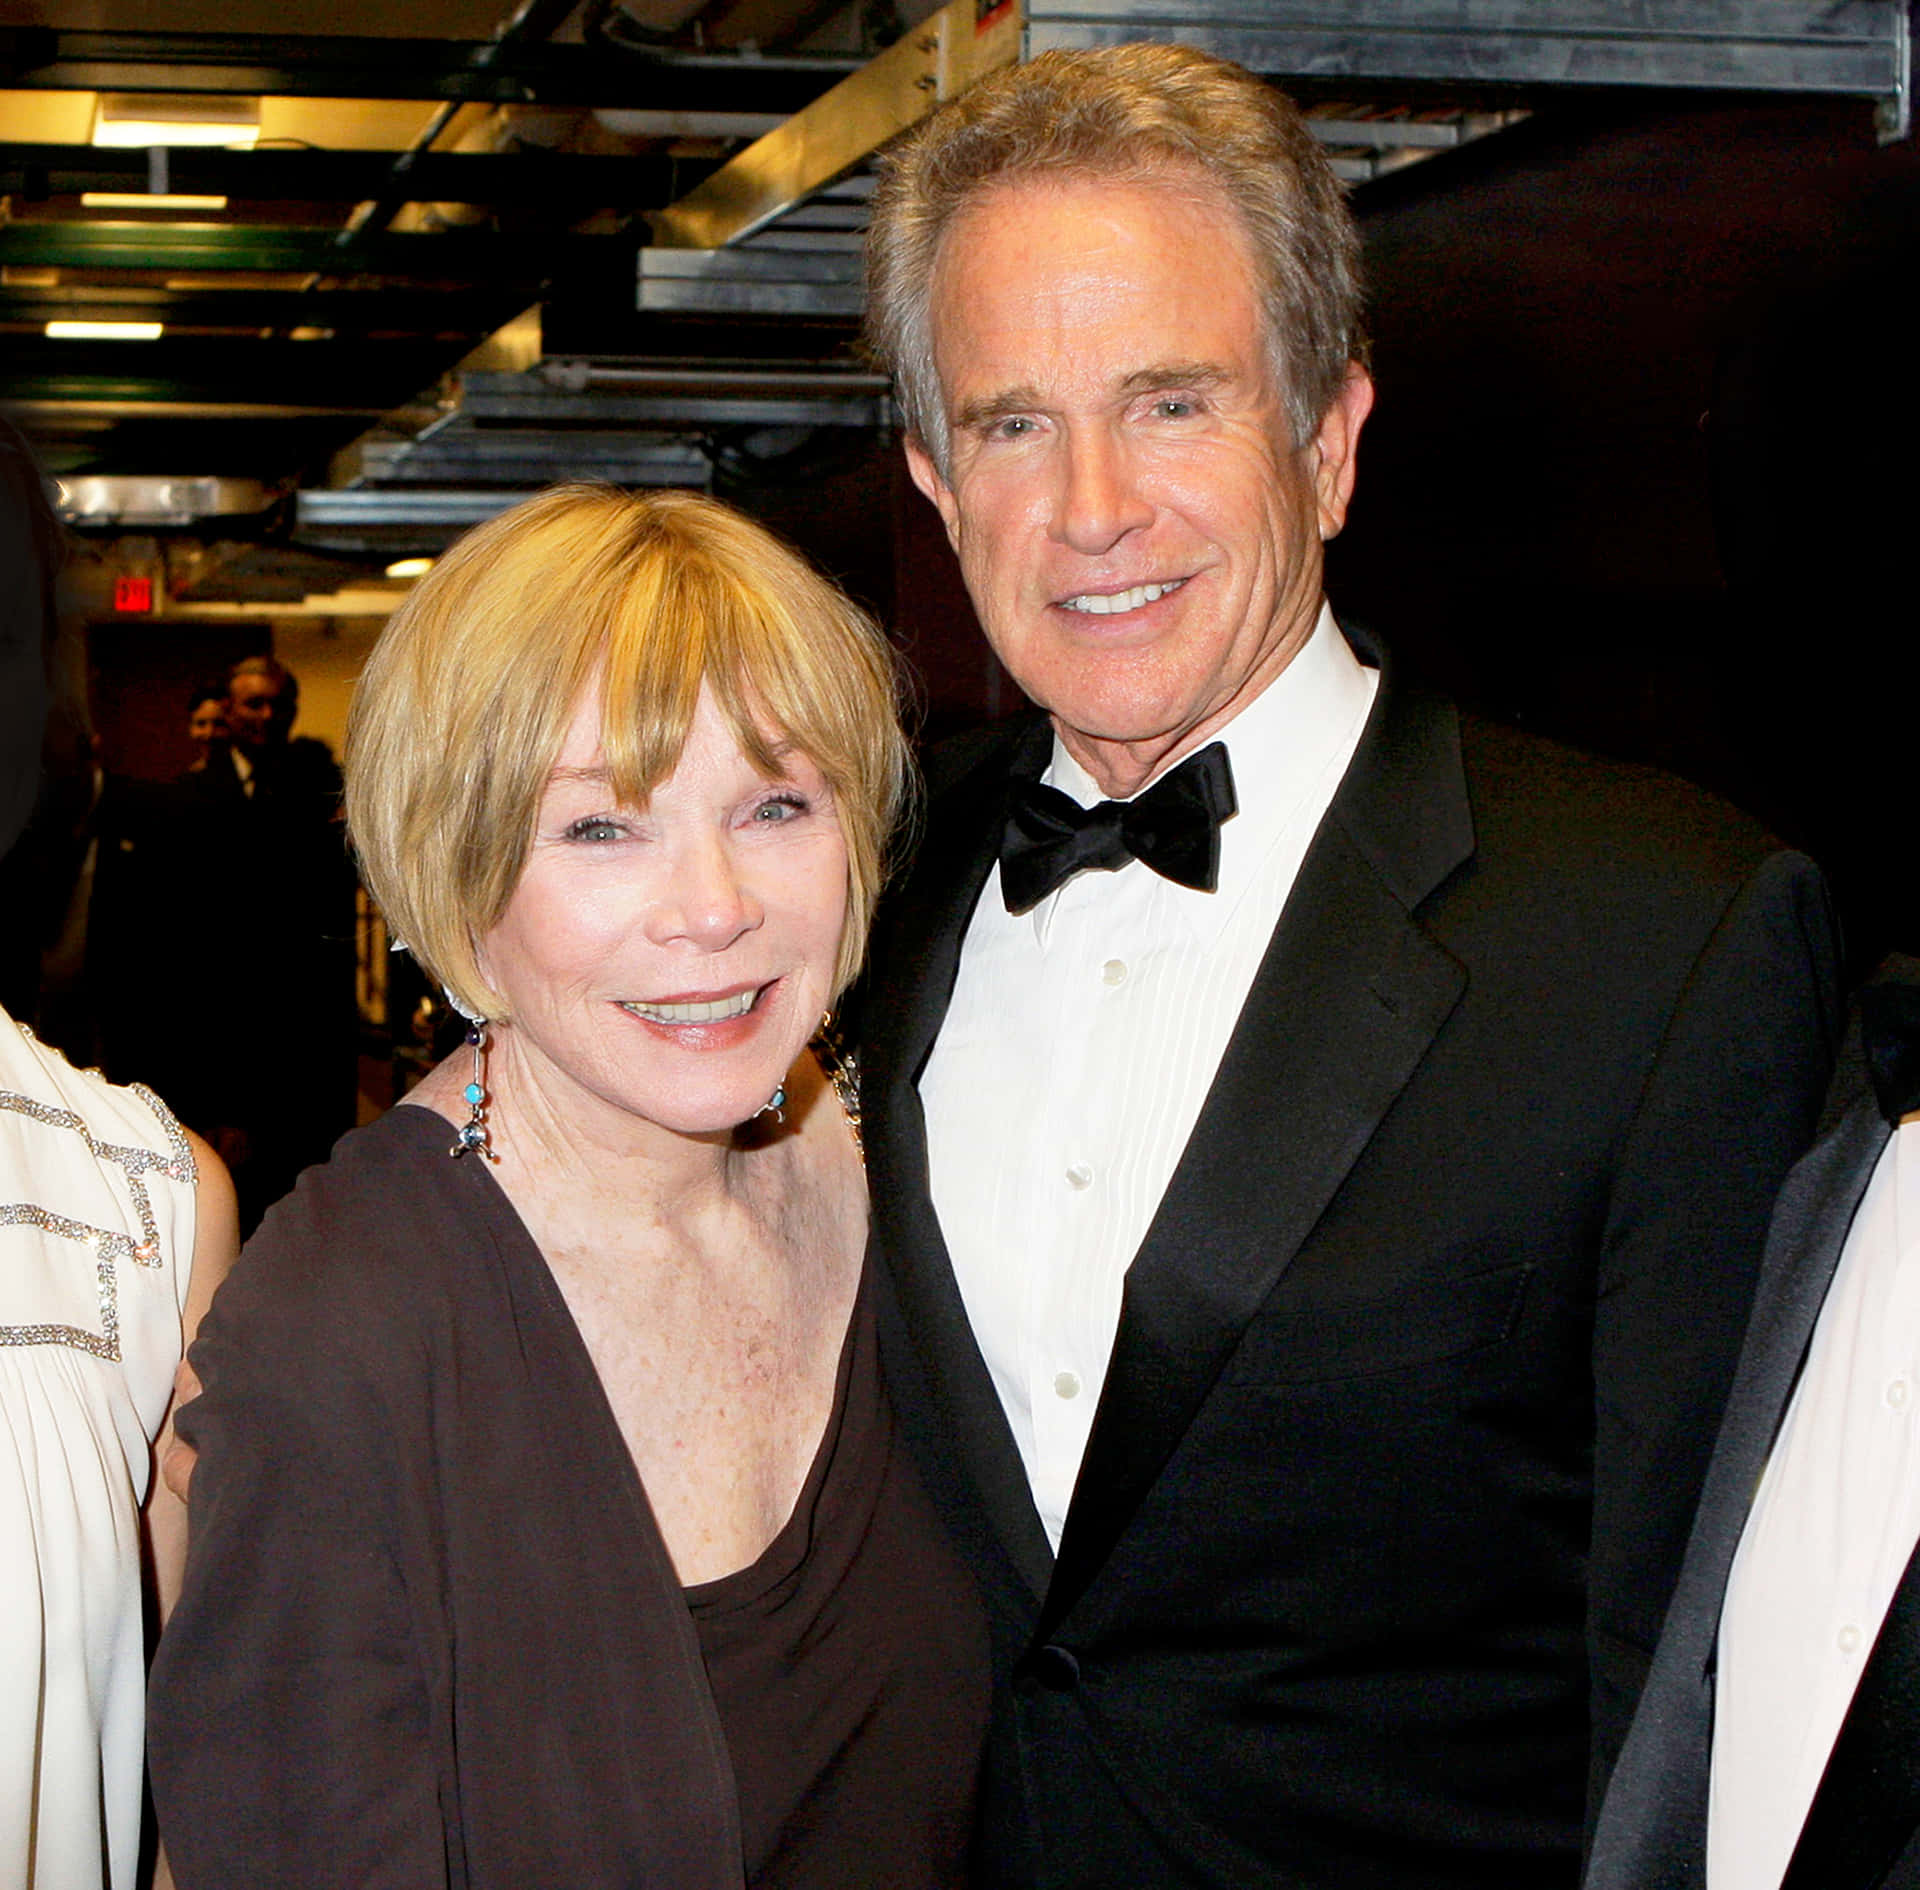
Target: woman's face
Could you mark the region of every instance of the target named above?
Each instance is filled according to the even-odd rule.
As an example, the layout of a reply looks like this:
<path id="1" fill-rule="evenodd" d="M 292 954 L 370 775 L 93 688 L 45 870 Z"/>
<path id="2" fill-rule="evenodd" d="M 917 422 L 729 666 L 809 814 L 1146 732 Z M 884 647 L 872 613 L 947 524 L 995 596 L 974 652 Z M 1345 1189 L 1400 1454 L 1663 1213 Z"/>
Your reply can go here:
<path id="1" fill-rule="evenodd" d="M 810 759 L 789 750 L 779 777 L 768 780 L 744 755 L 724 717 L 704 689 L 680 762 L 643 809 L 617 802 L 607 781 L 600 746 L 601 702 L 597 686 L 582 696 L 540 806 L 527 863 L 504 916 L 481 943 L 481 969 L 506 1002 L 510 1019 L 495 1039 L 517 1081 L 532 1081 L 563 1118 L 585 1116 L 617 1135 L 621 1112 L 687 1135 L 726 1130 L 756 1114 L 783 1078 L 828 1006 L 847 902 L 848 854 L 831 791 Z"/>
<path id="2" fill-rule="evenodd" d="M 190 714 L 189 735 L 194 743 L 203 748 L 216 740 L 223 740 L 228 736 L 227 702 L 224 698 L 206 697 L 195 703 Z"/>

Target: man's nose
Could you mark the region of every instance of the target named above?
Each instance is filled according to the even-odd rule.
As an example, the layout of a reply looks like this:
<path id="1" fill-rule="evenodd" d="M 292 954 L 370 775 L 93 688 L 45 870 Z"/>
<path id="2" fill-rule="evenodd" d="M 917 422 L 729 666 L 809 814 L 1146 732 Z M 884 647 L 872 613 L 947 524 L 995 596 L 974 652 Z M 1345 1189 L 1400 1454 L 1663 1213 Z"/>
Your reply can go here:
<path id="1" fill-rule="evenodd" d="M 1153 507 L 1140 492 L 1127 447 L 1104 426 L 1071 430 L 1065 440 L 1062 485 L 1055 517 L 1054 536 L 1072 549 L 1087 555 L 1103 555 L 1131 530 L 1142 529 L 1153 521 Z"/>
<path id="2" fill-rule="evenodd" d="M 667 891 L 653 903 L 648 920 L 649 937 L 660 944 L 683 940 L 709 952 L 719 952 L 759 926 L 765 914 L 760 902 L 746 883 L 737 860 L 724 835 L 714 834 L 689 840 L 675 852 Z"/>

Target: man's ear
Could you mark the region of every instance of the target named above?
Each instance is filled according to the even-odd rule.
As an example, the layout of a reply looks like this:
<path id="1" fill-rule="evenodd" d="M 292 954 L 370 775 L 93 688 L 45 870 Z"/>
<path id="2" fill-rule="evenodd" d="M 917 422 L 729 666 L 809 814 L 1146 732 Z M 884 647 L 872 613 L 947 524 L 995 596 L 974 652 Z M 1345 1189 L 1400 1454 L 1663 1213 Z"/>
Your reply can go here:
<path id="1" fill-rule="evenodd" d="M 959 545 L 959 510 L 954 496 L 932 457 L 916 437 L 907 435 L 904 447 L 911 477 L 918 488 L 935 506 L 940 515 L 951 543 L 957 552 Z"/>
<path id="2" fill-rule="evenodd" d="M 1324 542 L 1336 536 L 1344 525 L 1354 486 L 1358 438 L 1375 401 L 1374 383 L 1363 366 L 1351 362 L 1341 389 L 1329 408 L 1309 449 L 1314 457 L 1314 476 L 1320 535 Z"/>

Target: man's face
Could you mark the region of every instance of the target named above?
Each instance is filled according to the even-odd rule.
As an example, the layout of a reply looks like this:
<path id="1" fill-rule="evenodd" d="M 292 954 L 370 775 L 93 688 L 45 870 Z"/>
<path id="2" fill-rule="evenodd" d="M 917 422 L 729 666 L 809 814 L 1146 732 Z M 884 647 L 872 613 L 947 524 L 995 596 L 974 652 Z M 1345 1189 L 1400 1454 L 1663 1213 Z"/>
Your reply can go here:
<path id="1" fill-rule="evenodd" d="M 992 189 L 950 225 L 937 255 L 931 304 L 934 356 L 952 439 L 946 475 L 915 442 L 907 447 L 914 479 L 939 508 L 988 639 L 1023 690 L 1050 712 L 1068 747 L 1109 793 L 1126 794 L 1244 708 L 1286 665 L 1311 634 L 1321 597 L 1322 543 L 1345 522 L 1357 436 L 1371 404 L 1371 383 L 1356 369 L 1312 441 L 1296 451 L 1269 359 L 1254 269 L 1237 216 L 1213 186 L 1197 178 L 1149 185 L 1084 180 L 1022 180 Z"/>
<path id="2" fill-rule="evenodd" d="M 232 681 L 229 715 L 230 736 L 234 743 L 249 750 L 262 748 L 287 730 L 281 715 L 282 686 L 275 678 L 244 672 Z"/>

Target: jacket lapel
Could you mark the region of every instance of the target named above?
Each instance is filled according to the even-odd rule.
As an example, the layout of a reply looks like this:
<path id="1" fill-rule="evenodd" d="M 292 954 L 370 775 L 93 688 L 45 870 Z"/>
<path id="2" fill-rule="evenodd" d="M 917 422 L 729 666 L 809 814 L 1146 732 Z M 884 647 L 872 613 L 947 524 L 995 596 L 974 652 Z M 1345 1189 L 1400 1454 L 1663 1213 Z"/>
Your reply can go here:
<path id="1" fill-rule="evenodd" d="M 1127 1277 L 1115 1348 L 1038 1630 L 1044 1639 L 1086 1591 L 1201 1406 L 1253 1314 L 1269 1294 L 1417 1066 L 1465 987 L 1465 970 L 1414 923 L 1413 909 L 1472 854 L 1473 841 L 1455 711 L 1433 698 L 1401 696 L 1385 673 L 1368 730 L 1307 856 L 1178 1168 Z M 1248 1160 L 1250 1128 L 1285 1125 L 1284 1161 Z"/>
<path id="2" fill-rule="evenodd" d="M 997 855 L 1010 779 L 1039 776 L 1051 750 L 1046 721 L 1034 717 L 997 736 L 982 759 L 933 797 L 927 843 L 875 941 L 873 986 L 866 1009 L 862 1070 L 874 1227 L 911 1358 L 888 1361 L 898 1397 L 911 1377 L 944 1454 L 955 1455 L 995 1537 L 1037 1603 L 1053 1565 L 1051 1549 L 1033 1504 L 1025 1468 L 970 1326 L 931 1199 L 925 1120 L 916 1085 L 950 1003 L 964 931 Z"/>

